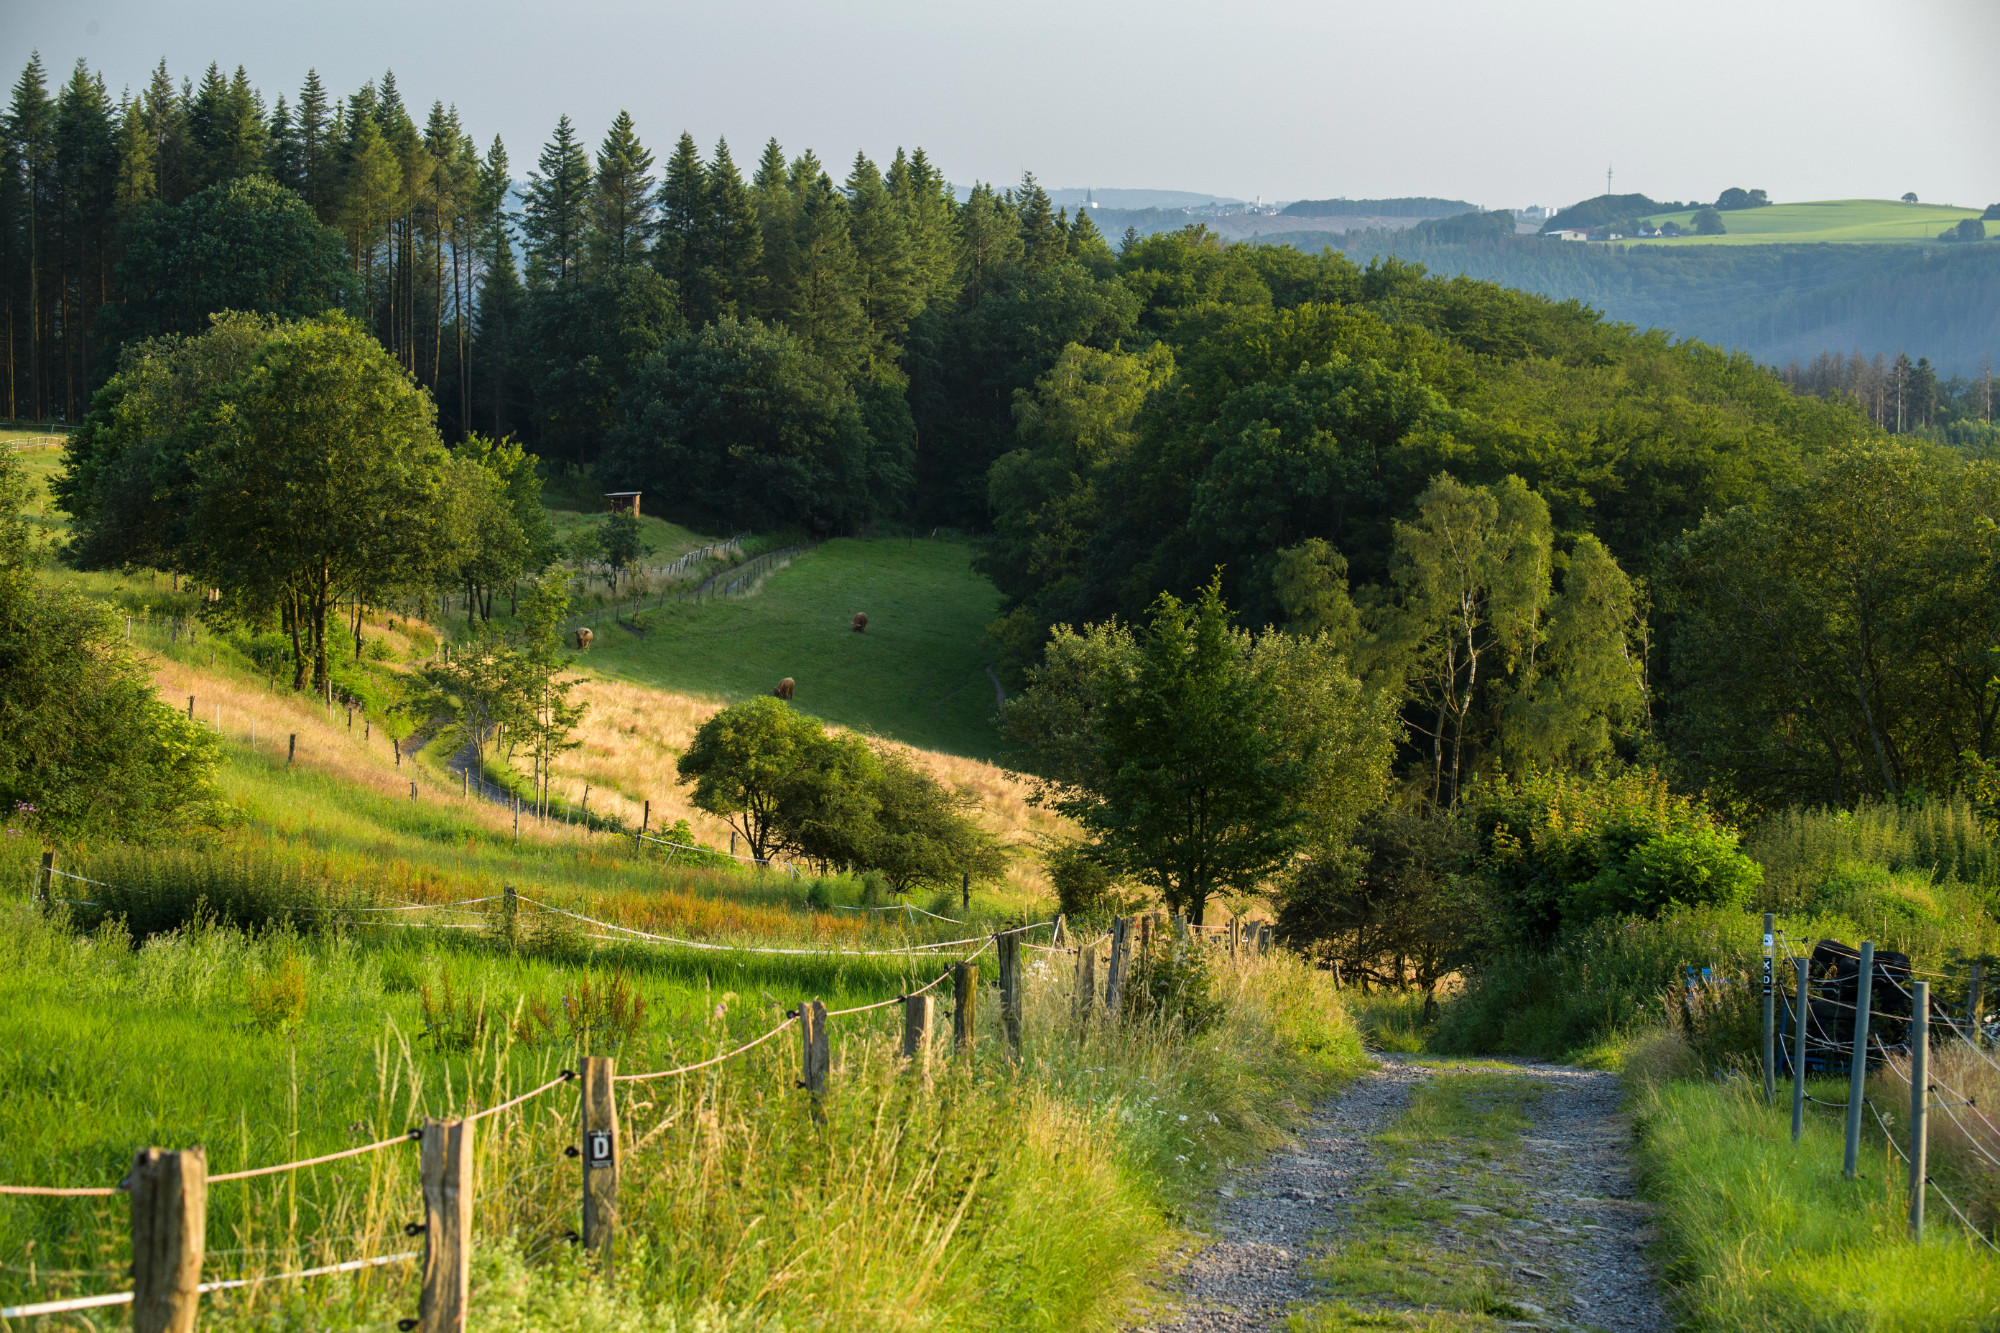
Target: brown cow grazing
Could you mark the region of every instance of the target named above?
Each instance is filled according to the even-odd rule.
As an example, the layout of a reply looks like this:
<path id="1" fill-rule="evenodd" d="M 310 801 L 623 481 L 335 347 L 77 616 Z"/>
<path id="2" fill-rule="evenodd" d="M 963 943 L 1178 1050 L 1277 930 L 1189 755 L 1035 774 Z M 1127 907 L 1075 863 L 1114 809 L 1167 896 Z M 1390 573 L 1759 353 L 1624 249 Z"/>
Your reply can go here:
<path id="1" fill-rule="evenodd" d="M 773 689 L 772 694 L 782 700 L 789 701 L 794 697 L 795 683 L 792 678 L 783 678 Z"/>
<path id="2" fill-rule="evenodd" d="M 579 651 L 588 651 L 591 647 L 594 640 L 594 631 L 587 627 L 578 627 L 575 632 L 575 642 Z"/>
<path id="3" fill-rule="evenodd" d="M 865 632 L 868 621 L 866 613 L 858 612 L 853 616 L 851 627 L 855 633 Z"/>

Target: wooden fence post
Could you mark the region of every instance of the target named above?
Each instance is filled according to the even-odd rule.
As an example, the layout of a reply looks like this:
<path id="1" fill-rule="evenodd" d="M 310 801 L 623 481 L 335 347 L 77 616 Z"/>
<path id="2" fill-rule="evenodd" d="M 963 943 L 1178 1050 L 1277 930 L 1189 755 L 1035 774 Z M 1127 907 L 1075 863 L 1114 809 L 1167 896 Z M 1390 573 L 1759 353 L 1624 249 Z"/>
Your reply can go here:
<path id="1" fill-rule="evenodd" d="M 1060 946 L 1063 942 L 1064 938 L 1066 918 L 1064 913 L 1058 913 L 1054 919 L 1051 940 L 1052 945 Z"/>
<path id="2" fill-rule="evenodd" d="M 642 834 L 649 829 L 650 823 L 650 800 L 646 799 L 643 804 L 641 831 Z"/>
<path id="3" fill-rule="evenodd" d="M 195 696 L 191 695 L 188 698 L 187 718 L 192 723 L 194 716 Z"/>
<path id="4" fill-rule="evenodd" d="M 418 796 L 416 781 L 411 781 L 410 798 L 413 804 L 417 802 Z"/>
<path id="5" fill-rule="evenodd" d="M 289 735 L 287 765 L 294 763 L 296 750 L 296 742 L 297 736 L 295 732 Z"/>
<path id="6" fill-rule="evenodd" d="M 610 1057 L 587 1057 L 583 1060 L 581 1110 L 583 1194 L 583 1246 L 598 1255 L 599 1271 L 608 1282 L 612 1274 L 613 1250 L 618 1217 L 618 1178 L 617 1117 L 614 1097 L 615 1059 Z"/>
<path id="7" fill-rule="evenodd" d="M 1107 1017 L 1114 1021 L 1120 1016 L 1126 969 L 1129 965 L 1128 944 L 1131 918 L 1114 916 L 1111 932 L 1111 951 L 1107 972 L 1104 1001 Z"/>
<path id="8" fill-rule="evenodd" d="M 1006 1044 L 1017 1055 L 1021 1046 L 1022 1002 L 1020 967 L 1021 941 L 1018 932 L 1010 931 L 995 936 L 1000 980 L 1001 1013 Z"/>
<path id="9" fill-rule="evenodd" d="M 42 854 L 36 886 L 35 900 L 45 910 L 52 906 L 53 894 L 53 883 L 56 853 L 52 850 L 45 850 Z"/>
<path id="10" fill-rule="evenodd" d="M 1075 985 L 1073 1000 L 1074 1015 L 1080 1021 L 1086 1020 L 1094 1008 L 1095 1000 L 1095 972 L 1096 946 L 1093 941 L 1079 944 L 1077 951 Z"/>
<path id="11" fill-rule="evenodd" d="M 1273 923 L 1266 921 L 1259 924 L 1257 939 L 1257 951 L 1259 955 L 1268 955 L 1274 939 L 1274 928 Z"/>
<path id="12" fill-rule="evenodd" d="M 1982 964 L 1975 963 L 1971 966 L 1968 1001 L 1967 1021 L 1970 1031 L 1970 1040 L 1976 1046 L 1983 1046 L 1983 1031 L 1981 1023 L 1981 1012 L 1984 971 Z"/>
<path id="13" fill-rule="evenodd" d="M 905 1007 L 902 1052 L 906 1059 L 922 1058 L 928 1050 L 932 1018 L 933 997 L 928 994 L 908 996 L 903 1003 Z"/>
<path id="14" fill-rule="evenodd" d="M 974 962 L 960 962 L 953 967 L 955 1008 L 954 1013 L 954 1041 L 956 1053 L 969 1055 L 975 1050 L 978 968 Z"/>
<path id="15" fill-rule="evenodd" d="M 962 872 L 962 879 L 961 892 L 962 898 L 961 905 L 963 911 L 969 912 L 969 872 Z"/>
<path id="16" fill-rule="evenodd" d="M 824 1123 L 825 1117 L 821 1101 L 825 1092 L 830 1061 L 829 1041 L 826 1026 L 826 1010 L 823 1001 L 801 1001 L 797 1011 L 802 1035 L 802 1077 L 798 1086 L 809 1093 L 811 1114 L 816 1123 Z"/>
<path id="17" fill-rule="evenodd" d="M 474 1121 L 428 1119 L 422 1129 L 420 1174 L 425 1211 L 425 1251 L 423 1263 L 418 1333 L 464 1333 L 468 1311 L 471 1228 L 474 1193 Z"/>
<path id="18" fill-rule="evenodd" d="M 394 750 L 396 767 L 400 769 L 401 763 L 401 759 L 400 740 L 392 737 L 392 743 Z"/>
<path id="19" fill-rule="evenodd" d="M 134 1290 L 131 1324 L 136 1333 L 193 1333 L 198 1315 L 200 1272 L 204 1256 L 207 1185 L 205 1149 L 196 1147 L 174 1152 L 149 1147 L 135 1156 L 129 1183 Z"/>

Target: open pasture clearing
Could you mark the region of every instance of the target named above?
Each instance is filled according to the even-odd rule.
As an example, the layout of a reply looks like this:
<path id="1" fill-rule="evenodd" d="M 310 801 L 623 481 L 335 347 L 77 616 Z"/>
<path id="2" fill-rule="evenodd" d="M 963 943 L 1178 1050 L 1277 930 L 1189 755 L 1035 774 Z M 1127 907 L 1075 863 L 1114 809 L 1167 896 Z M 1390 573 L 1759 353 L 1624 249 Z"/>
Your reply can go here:
<path id="1" fill-rule="evenodd" d="M 1623 244 L 1680 246 L 1710 244 L 1736 245 L 1834 243 L 1857 244 L 1938 244 L 1937 235 L 1963 219 L 1979 217 L 1982 209 L 1887 200 L 1856 199 L 1773 204 L 1762 208 L 1733 210 L 1720 213 L 1728 232 L 1723 235 L 1649 239 L 1628 238 Z M 1695 209 L 1645 218 L 1656 225 L 1671 221 L 1691 231 Z"/>
<path id="2" fill-rule="evenodd" d="M 972 546 L 961 541 L 883 538 L 831 540 L 776 570 L 748 595 L 645 609 L 639 616 L 640 634 L 602 619 L 587 665 L 596 672 L 728 703 L 769 692 L 784 677 L 796 680 L 795 706 L 826 720 L 930 750 L 990 760 L 998 752 L 994 688 L 984 668 L 999 655 L 985 646 L 985 626 L 998 615 L 999 593 L 971 568 Z M 868 615 L 867 631 L 857 634 L 849 626 L 856 612 Z"/>

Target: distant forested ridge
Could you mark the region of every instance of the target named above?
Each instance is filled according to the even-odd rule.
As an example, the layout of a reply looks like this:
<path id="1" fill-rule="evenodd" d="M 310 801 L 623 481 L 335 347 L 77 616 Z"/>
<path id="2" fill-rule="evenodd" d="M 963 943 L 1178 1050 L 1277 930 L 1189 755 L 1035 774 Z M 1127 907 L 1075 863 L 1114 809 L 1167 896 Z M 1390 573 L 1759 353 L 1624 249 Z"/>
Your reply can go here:
<path id="1" fill-rule="evenodd" d="M 1427 197 L 1355 200 L 1345 198 L 1295 201 L 1281 210 L 1279 216 L 1304 218 L 1338 216 L 1438 218 L 1458 215 L 1476 211 L 1475 206 L 1466 201 Z"/>
<path id="2" fill-rule="evenodd" d="M 1590 305 L 1611 319 L 1744 350 L 1768 365 L 1809 360 L 1822 351 L 1926 355 L 1942 375 L 1973 376 L 1989 353 L 2000 352 L 2000 247 L 1825 245 L 1696 246 L 1610 246 L 1567 243 L 1535 236 L 1489 238 L 1468 244 L 1432 243 L 1419 232 L 1382 232 L 1341 235 L 1292 234 L 1263 237 L 1266 244 L 1335 245 L 1359 263 L 1390 256 L 1422 264 L 1434 274 L 1465 276 Z"/>

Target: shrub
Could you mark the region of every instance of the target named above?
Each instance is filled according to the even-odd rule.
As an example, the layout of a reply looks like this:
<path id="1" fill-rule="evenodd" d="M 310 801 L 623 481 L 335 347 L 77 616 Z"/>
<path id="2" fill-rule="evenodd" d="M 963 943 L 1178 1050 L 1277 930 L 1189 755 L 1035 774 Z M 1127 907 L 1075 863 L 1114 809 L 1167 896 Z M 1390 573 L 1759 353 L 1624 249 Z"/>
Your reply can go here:
<path id="1" fill-rule="evenodd" d="M 1737 833 L 1718 822 L 1701 802 L 1673 794 L 1659 773 L 1634 769 L 1603 775 L 1534 773 L 1475 792 L 1469 811 L 1478 844 L 1477 869 L 1486 884 L 1501 942 L 1533 948 L 1548 944 L 1561 928 L 1624 914 L 1652 916 L 1675 907 L 1733 906 L 1746 901 L 1761 881 L 1762 869 L 1737 849 Z"/>
<path id="2" fill-rule="evenodd" d="M 307 995 L 305 972 L 297 956 L 287 951 L 273 967 L 249 979 L 247 997 L 254 1025 L 260 1030 L 269 1033 L 289 1033 L 297 1028 L 305 1014 Z"/>
<path id="3" fill-rule="evenodd" d="M 830 911 L 833 907 L 833 880 L 826 877 L 816 877 L 809 881 L 804 898 L 805 906 L 816 911 Z"/>
<path id="4" fill-rule="evenodd" d="M 1139 959 L 1121 996 L 1121 1008 L 1127 1016 L 1151 1017 L 1195 1034 L 1206 1030 L 1221 1018 L 1226 1005 L 1216 991 L 1210 952 L 1194 944 L 1177 948 L 1153 953 Z"/>
<path id="5" fill-rule="evenodd" d="M 360 920 L 359 909 L 379 902 L 379 885 L 335 880 L 325 868 L 261 850 L 203 846 L 119 847 L 87 854 L 78 873 L 89 878 L 90 902 L 76 906 L 76 922 L 87 931 L 109 916 L 123 917 L 135 939 L 182 929 L 204 914 L 215 922 L 249 932 L 280 925 L 305 933 L 320 933 Z"/>

